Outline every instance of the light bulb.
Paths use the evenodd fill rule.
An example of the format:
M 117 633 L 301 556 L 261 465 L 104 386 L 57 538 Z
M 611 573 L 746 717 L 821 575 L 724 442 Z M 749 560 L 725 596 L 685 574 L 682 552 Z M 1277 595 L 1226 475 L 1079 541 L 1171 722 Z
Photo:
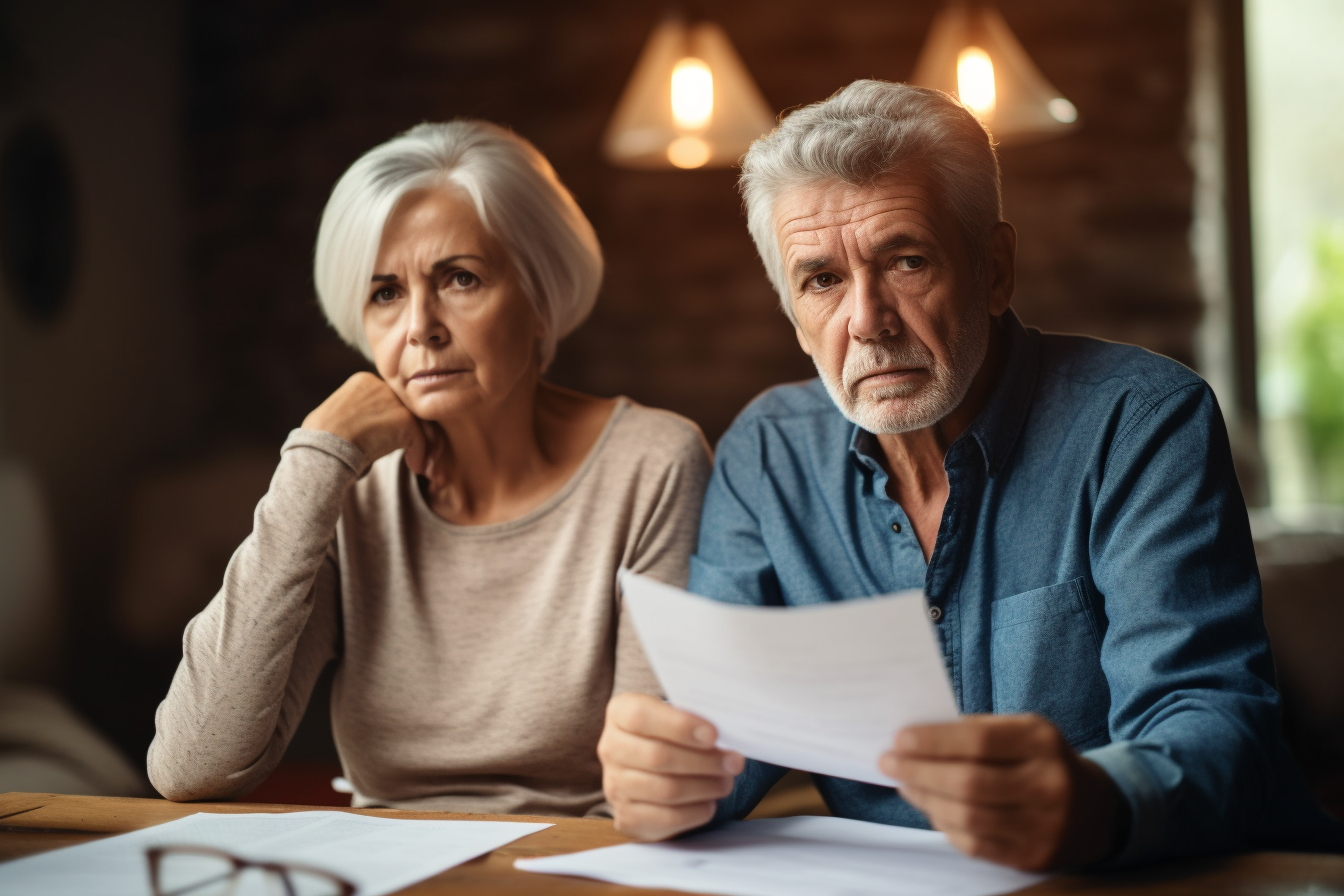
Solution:
M 712 154 L 710 145 L 704 140 L 698 137 L 688 135 L 677 138 L 667 147 L 667 159 L 678 168 L 689 169 L 697 168 L 706 164 Z
M 722 28 L 708 21 L 690 25 L 675 17 L 663 20 L 650 35 L 603 136 L 603 152 L 611 163 L 625 167 L 653 169 L 729 167 L 757 138 L 774 127 L 774 116 Z
M 694 57 L 687 57 L 678 61 L 673 69 L 671 77 L 671 102 L 674 122 L 679 129 L 696 130 L 704 128 L 712 118 L 714 101 L 713 76 L 709 66 L 703 61 Z M 699 167 L 695 165 L 682 167 Z
M 963 49 L 959 54 L 957 60 L 957 86 L 959 99 L 972 109 L 977 115 L 984 117 L 992 114 L 996 104 L 996 88 L 993 62 L 987 53 L 979 47 L 971 46 Z

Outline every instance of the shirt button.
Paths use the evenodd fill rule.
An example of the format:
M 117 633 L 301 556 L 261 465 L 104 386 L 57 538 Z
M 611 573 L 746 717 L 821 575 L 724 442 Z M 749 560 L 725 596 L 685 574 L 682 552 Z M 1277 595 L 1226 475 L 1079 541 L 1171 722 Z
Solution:
M 902 532 L 902 525 L 898 522 L 893 522 L 891 525 L 892 531 L 898 534 Z
M 936 623 L 942 618 L 942 611 L 940 607 L 936 606 L 930 606 L 928 612 L 929 616 L 932 621 Z

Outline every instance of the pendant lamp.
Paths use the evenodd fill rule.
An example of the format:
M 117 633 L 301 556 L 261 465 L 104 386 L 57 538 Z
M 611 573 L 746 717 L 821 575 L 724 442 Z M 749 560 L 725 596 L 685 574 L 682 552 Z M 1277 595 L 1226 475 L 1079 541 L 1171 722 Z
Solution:
M 941 90 L 958 98 L 978 116 L 999 143 L 1027 142 L 1062 134 L 1076 125 L 1077 110 L 1040 72 L 997 10 L 981 4 L 954 1 L 936 16 L 910 83 Z
M 658 25 L 648 40 L 614 112 L 603 140 L 604 155 L 612 164 L 634 168 L 676 168 L 727 167 L 735 164 L 753 140 L 772 129 L 775 118 L 722 28 L 704 21 L 690 26 L 678 18 L 668 18 Z

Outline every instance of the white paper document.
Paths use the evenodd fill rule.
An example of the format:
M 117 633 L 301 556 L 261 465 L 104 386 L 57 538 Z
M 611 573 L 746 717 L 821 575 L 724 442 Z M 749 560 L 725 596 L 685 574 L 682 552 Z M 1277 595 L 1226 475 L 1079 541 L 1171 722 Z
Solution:
M 592 878 L 628 886 L 671 889 L 728 896 L 986 896 L 1013 892 L 1040 882 L 1046 876 L 1029 874 L 962 855 L 940 833 L 838 818 L 796 817 L 733 822 L 719 829 L 672 842 L 649 844 L 628 844 L 564 855 L 517 860 L 514 866 L 526 871 Z
M 718 728 L 720 746 L 776 765 L 888 786 L 894 783 L 878 769 L 878 758 L 892 747 L 895 733 L 906 725 L 955 721 L 959 714 L 922 593 L 911 591 L 892 596 L 790 608 L 742 606 L 713 601 L 626 571 L 620 577 L 625 601 L 650 662 L 672 704 L 706 718 Z
M 356 885 L 358 896 L 382 896 L 408 886 L 551 825 L 547 824 L 481 821 L 389 819 L 328 811 L 240 814 L 201 813 L 145 829 L 0 864 L 0 893 L 52 896 L 148 896 L 152 892 L 145 850 L 150 846 L 183 845 L 214 847 L 244 859 L 302 864 L 330 872 Z M 268 892 L 260 875 L 251 871 L 235 896 Z

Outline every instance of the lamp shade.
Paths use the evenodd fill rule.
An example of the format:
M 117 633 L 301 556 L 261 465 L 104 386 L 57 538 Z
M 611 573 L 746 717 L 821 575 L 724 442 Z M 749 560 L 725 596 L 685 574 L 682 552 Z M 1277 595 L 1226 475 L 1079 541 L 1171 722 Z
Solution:
M 955 1 L 936 17 L 910 83 L 941 90 L 957 97 L 975 113 L 1000 143 L 1024 142 L 1060 134 L 1076 126 L 1077 110 L 1041 73 L 995 8 Z
M 773 114 L 721 27 L 704 21 L 690 26 L 674 18 L 663 21 L 649 38 L 613 114 L 603 140 L 603 153 L 612 164 L 635 168 L 679 168 L 724 167 L 734 165 L 752 141 L 774 127 Z

